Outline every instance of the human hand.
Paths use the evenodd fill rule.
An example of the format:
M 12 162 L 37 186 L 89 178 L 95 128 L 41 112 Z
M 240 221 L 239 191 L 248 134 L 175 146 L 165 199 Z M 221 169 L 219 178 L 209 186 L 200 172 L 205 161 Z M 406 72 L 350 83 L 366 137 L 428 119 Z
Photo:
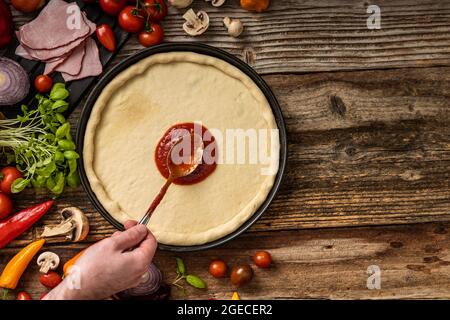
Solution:
M 139 225 L 134 221 L 127 221 L 124 225 L 127 230 L 122 232 L 118 231 L 109 238 L 103 240 L 89 247 L 72 268 L 73 272 L 65 278 L 63 282 L 47 294 L 44 299 L 49 300 L 88 300 L 105 299 L 118 292 L 135 287 L 141 282 L 142 276 L 146 273 L 155 253 L 157 246 L 157 241 L 145 225 Z M 132 251 L 127 251 L 132 248 Z

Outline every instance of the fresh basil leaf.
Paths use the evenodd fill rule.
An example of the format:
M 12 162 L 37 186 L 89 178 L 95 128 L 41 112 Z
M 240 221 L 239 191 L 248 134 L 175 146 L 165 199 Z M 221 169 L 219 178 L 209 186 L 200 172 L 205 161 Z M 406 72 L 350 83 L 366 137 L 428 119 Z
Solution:
M 186 273 L 186 268 L 184 263 L 182 259 L 178 257 L 176 257 L 176 261 L 177 271 L 178 274 L 184 276 Z
M 206 288 L 206 284 L 202 279 L 197 276 L 193 275 L 187 275 L 186 280 L 188 284 L 194 287 L 199 289 L 203 289 Z
M 19 193 L 25 189 L 29 184 L 30 181 L 26 179 L 22 178 L 19 178 L 14 181 L 11 186 L 11 192 L 15 194 L 15 193 Z
M 43 167 L 36 169 L 36 173 L 47 178 L 51 176 L 52 174 L 56 169 L 56 165 L 54 161 L 51 161 L 49 164 Z
M 80 184 L 80 179 L 78 173 L 75 171 L 67 176 L 67 183 L 69 187 L 77 188 Z
M 62 83 L 58 83 L 53 86 L 49 96 L 50 98 L 51 99 L 55 101 L 58 100 L 62 100 L 66 99 L 69 95 L 69 91 L 66 89 L 64 84 Z

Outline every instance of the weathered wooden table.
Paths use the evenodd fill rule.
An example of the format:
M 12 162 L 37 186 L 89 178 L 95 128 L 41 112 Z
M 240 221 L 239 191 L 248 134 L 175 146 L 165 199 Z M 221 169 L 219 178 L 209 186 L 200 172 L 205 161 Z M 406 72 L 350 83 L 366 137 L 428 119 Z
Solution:
M 273 0 L 269 12 L 255 15 L 240 9 L 237 1 L 228 0 L 226 5 L 217 9 L 197 0 L 193 8 L 205 8 L 211 16 L 211 26 L 206 35 L 193 39 L 182 33 L 182 15 L 173 9 L 164 23 L 167 42 L 188 41 L 201 42 L 222 48 L 247 61 L 264 77 L 279 99 L 287 124 L 289 144 L 288 168 L 283 186 L 269 211 L 244 235 L 217 249 L 181 255 L 190 271 L 203 277 L 209 283 L 206 291 L 189 288 L 186 295 L 174 288 L 174 298 L 202 299 L 212 297 L 228 300 L 234 290 L 228 280 L 215 280 L 207 274 L 210 258 L 221 257 L 231 265 L 246 261 L 258 249 L 270 250 L 276 265 L 267 271 L 256 270 L 255 281 L 239 291 L 243 299 L 302 298 L 450 298 L 450 1 L 382 0 L 376 2 L 355 0 Z M 32 229 L 0 252 L 1 267 L 17 251 L 42 231 L 43 225 L 58 222 L 58 210 L 68 205 L 78 206 L 88 213 L 92 230 L 87 242 L 75 245 L 56 239 L 49 241 L 46 248 L 56 252 L 65 260 L 91 243 L 110 235 L 115 230 L 95 211 L 82 188 L 66 191 L 54 210 Z M 36 299 L 44 290 L 38 281 L 37 268 L 33 265 L 25 274 L 19 289 L 27 289 Z M 240 18 L 247 28 L 240 39 L 229 38 L 221 22 L 224 16 Z M 169 281 L 175 277 L 174 253 L 158 251 L 156 261 Z M 377 4 L 381 9 L 381 30 L 369 30 L 366 25 L 368 4 Z M 29 190 L 15 199 L 20 209 L 47 198 L 46 194 Z M 372 265 L 380 266 L 381 274 L 381 289 L 368 290 L 367 285 L 367 268 Z M 120 53 L 116 62 L 141 49 L 134 37 Z M 71 121 L 75 126 L 81 109 L 80 104 L 72 115 Z M 14 13 L 17 25 L 30 18 Z

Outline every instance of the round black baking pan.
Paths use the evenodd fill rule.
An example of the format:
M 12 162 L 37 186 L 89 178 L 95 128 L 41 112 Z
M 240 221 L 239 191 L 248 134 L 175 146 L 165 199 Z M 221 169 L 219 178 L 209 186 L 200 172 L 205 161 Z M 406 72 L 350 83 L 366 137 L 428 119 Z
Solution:
M 118 229 L 123 230 L 123 225 L 112 217 L 105 209 L 97 198 L 91 188 L 85 172 L 83 160 L 84 137 L 87 124 L 93 107 L 98 97 L 106 85 L 121 72 L 136 63 L 145 58 L 154 54 L 181 51 L 186 51 L 215 57 L 225 61 L 238 68 L 242 71 L 254 81 L 265 95 L 271 107 L 279 129 L 280 147 L 280 156 L 279 169 L 273 186 L 265 201 L 249 219 L 235 231 L 219 239 L 201 245 L 185 246 L 178 246 L 159 244 L 160 249 L 172 251 L 181 252 L 209 249 L 223 244 L 237 237 L 250 227 L 268 208 L 275 196 L 281 184 L 286 165 L 287 157 L 287 144 L 286 129 L 283 117 L 278 101 L 265 81 L 248 65 L 231 54 L 219 49 L 204 44 L 184 43 L 166 43 L 143 50 L 127 58 L 115 66 L 108 72 L 102 76 L 89 95 L 82 111 L 77 130 L 76 138 L 78 149 L 80 156 L 78 168 L 82 185 L 96 209 L 100 212 L 103 217 Z

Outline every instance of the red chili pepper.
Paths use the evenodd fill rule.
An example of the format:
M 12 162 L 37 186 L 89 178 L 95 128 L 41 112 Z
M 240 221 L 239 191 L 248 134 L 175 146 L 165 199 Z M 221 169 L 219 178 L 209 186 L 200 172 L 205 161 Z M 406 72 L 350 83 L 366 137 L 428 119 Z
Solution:
M 0 0 L 0 48 L 2 48 L 9 44 L 11 42 L 13 33 L 13 27 L 11 10 L 4 0 Z
M 115 36 L 110 26 L 106 24 L 103 24 L 96 28 L 96 34 L 99 41 L 108 51 L 113 52 L 116 50 L 116 43 Z
M 0 222 L 0 249 L 7 245 L 7 244 L 13 240 L 32 226 L 36 222 L 51 208 L 53 204 L 52 200 L 45 202 L 23 210 L 4 220 Z

